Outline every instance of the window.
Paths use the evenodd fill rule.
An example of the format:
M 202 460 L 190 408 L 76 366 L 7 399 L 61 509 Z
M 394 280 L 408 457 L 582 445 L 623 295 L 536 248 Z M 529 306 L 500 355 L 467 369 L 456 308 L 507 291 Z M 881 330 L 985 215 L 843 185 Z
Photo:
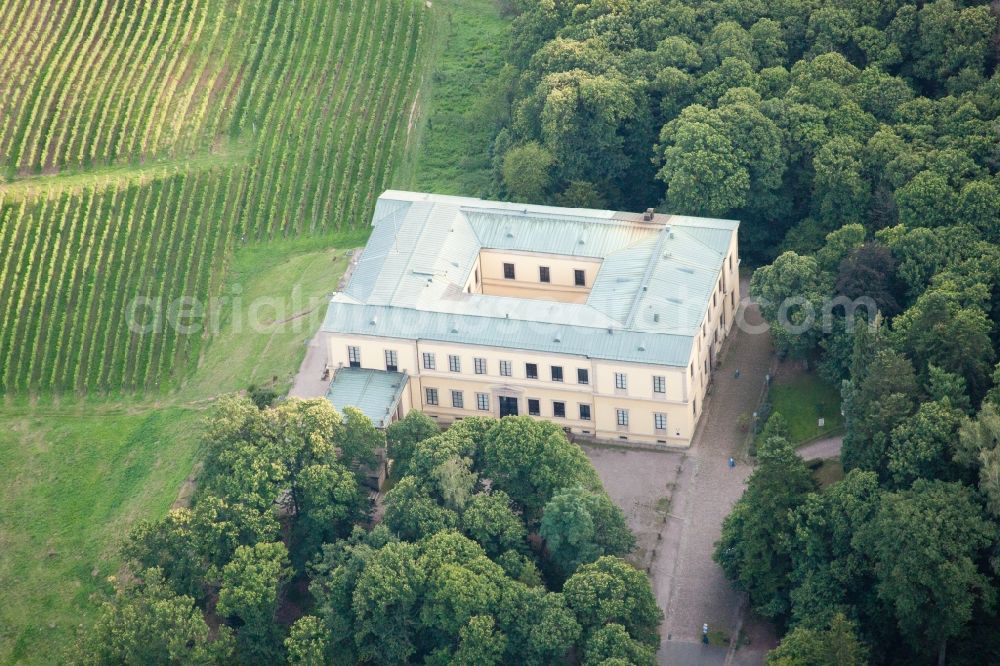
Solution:
M 451 390 L 452 406 L 456 408 L 464 408 L 464 396 L 462 391 Z
M 474 358 L 474 366 L 475 374 L 487 374 L 486 359 L 482 358 Z
M 385 350 L 384 354 L 385 358 L 386 370 L 392 372 L 398 371 L 398 359 L 397 352 L 393 350 Z
M 543 283 L 550 283 L 550 271 L 549 267 L 541 266 L 539 268 L 539 281 Z
M 563 371 L 562 367 L 558 366 L 551 366 L 551 375 L 552 381 L 557 382 L 563 382 Z
M 432 353 L 426 353 L 426 352 L 422 354 L 423 362 L 423 367 L 426 369 L 430 369 L 432 370 L 436 368 L 435 355 Z
M 500 360 L 500 376 L 512 376 L 512 365 L 511 361 Z
M 513 263 L 503 263 L 504 279 L 515 279 L 515 268 Z
M 537 364 L 533 363 L 526 363 L 525 368 L 526 374 L 526 378 L 531 379 L 538 379 L 538 369 Z
M 477 267 L 474 272 L 475 274 L 475 284 L 478 285 L 479 283 L 479 271 Z
M 477 409 L 481 411 L 489 411 L 490 407 L 490 403 L 489 394 L 483 393 L 476 393 Z
M 666 394 L 665 383 L 665 377 L 661 376 L 653 376 L 653 393 Z
M 579 414 L 581 420 L 591 420 L 591 406 L 588 404 L 579 404 Z
M 449 370 L 452 372 L 461 372 L 461 358 L 457 355 L 449 355 Z
M 616 409 L 617 423 L 618 427 L 627 427 L 629 423 L 629 414 L 628 410 L 622 409 Z
M 656 430 L 666 430 L 666 414 L 662 413 L 654 413 L 654 426 Z
M 693 360 L 690 365 L 690 375 L 693 379 Z
M 623 373 L 615 373 L 615 388 L 618 390 L 627 390 L 627 375 Z
M 553 401 L 553 416 L 560 418 L 565 418 L 565 403 L 560 401 Z
M 578 383 L 584 385 L 589 384 L 589 370 L 584 368 L 580 368 L 577 372 L 578 378 Z
M 575 286 L 586 286 L 585 271 L 577 268 L 574 272 Z
M 696 399 L 692 401 L 693 407 L 693 414 L 697 415 L 697 406 Z
M 438 396 L 438 390 L 434 388 L 425 388 L 425 400 L 426 404 L 431 405 L 439 405 Z
M 528 405 L 528 411 L 529 415 L 536 416 L 540 416 L 540 401 L 537 399 L 530 399 L 530 397 L 527 401 Z
M 361 367 L 360 347 L 354 346 L 348 346 L 348 353 L 349 363 L 350 367 L 357 368 Z

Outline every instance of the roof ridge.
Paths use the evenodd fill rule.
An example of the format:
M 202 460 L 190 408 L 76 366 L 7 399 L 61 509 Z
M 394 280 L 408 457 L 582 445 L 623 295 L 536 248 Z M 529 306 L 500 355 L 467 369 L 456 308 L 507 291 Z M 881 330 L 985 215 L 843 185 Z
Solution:
M 427 224 L 433 210 L 433 205 L 426 207 L 420 226 L 420 230 L 416 239 L 410 246 L 406 253 L 407 259 L 406 266 L 409 266 L 420 242 L 428 231 L 430 225 Z M 402 279 L 399 279 L 394 286 L 390 297 L 390 301 L 394 301 L 399 290 L 402 284 Z M 398 233 L 403 227 L 401 224 L 394 234 L 392 248 L 397 248 L 398 244 Z
M 653 225 L 661 226 L 663 224 L 623 219 L 611 216 L 588 215 L 584 213 L 557 213 L 526 206 L 522 209 L 514 209 L 506 207 L 494 207 L 467 204 L 458 206 L 462 212 L 474 212 L 524 218 L 529 217 L 536 217 L 552 219 L 563 219 L 569 222 L 575 222 L 581 224 L 597 223 L 620 226 L 643 227 L 649 227 Z M 602 210 L 596 212 L 615 213 L 615 211 L 606 211 Z
M 642 278 L 634 295 L 624 325 L 627 329 L 631 329 L 635 319 L 642 296 L 645 292 L 657 262 L 662 255 L 663 247 L 670 234 L 669 225 L 663 229 L 659 235 L 648 262 Z

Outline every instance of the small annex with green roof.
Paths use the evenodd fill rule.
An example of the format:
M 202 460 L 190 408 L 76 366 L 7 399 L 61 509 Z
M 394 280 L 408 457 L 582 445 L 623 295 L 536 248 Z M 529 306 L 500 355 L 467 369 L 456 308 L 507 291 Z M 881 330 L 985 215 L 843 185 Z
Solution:
M 349 405 L 355 407 L 371 420 L 376 428 L 383 429 L 395 420 L 407 379 L 405 373 L 368 369 L 347 367 L 340 370 L 335 374 L 327 393 L 327 398 L 338 411 Z

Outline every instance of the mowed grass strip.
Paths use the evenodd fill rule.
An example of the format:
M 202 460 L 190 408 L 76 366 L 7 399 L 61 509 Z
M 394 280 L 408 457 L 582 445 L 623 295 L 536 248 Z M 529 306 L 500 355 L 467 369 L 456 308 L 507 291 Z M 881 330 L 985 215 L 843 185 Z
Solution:
M 281 394 L 287 391 L 311 340 L 322 324 L 331 292 L 335 290 L 348 264 L 347 250 L 364 244 L 367 234 L 362 230 L 333 235 L 313 236 L 251 244 L 236 251 L 213 309 L 205 324 L 215 330 L 196 371 L 172 398 L 184 402 L 208 402 L 219 395 L 244 389 L 252 383 L 273 385 Z
M 495 0 L 443 0 L 433 4 L 440 9 L 428 27 L 430 34 L 426 65 L 419 68 L 419 108 L 414 109 L 413 128 L 408 139 L 419 148 L 408 152 L 405 165 L 399 170 L 395 181 L 401 188 L 469 196 L 488 195 L 491 182 L 490 143 L 506 105 L 497 98 L 502 89 L 498 79 L 502 76 L 511 17 L 502 16 L 499 2 Z

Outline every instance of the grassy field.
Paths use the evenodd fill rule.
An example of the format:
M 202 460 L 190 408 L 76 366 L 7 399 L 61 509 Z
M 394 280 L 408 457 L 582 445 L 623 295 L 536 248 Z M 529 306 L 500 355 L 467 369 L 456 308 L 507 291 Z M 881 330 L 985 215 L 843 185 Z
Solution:
M 252 383 L 273 385 L 280 393 L 286 392 L 306 350 L 306 342 L 315 334 L 323 320 L 330 294 L 336 287 L 347 265 L 345 249 L 364 245 L 365 236 L 362 231 L 332 236 L 314 236 L 256 244 L 236 251 L 220 296 L 225 306 L 218 314 L 218 329 L 198 369 L 171 398 L 183 402 L 200 402 L 219 395 L 243 389 Z
M 0 605 L 0 663 L 59 663 L 62 650 L 72 642 L 78 625 L 89 621 L 97 611 L 91 596 L 117 568 L 116 546 L 127 525 L 137 517 L 163 514 L 169 507 L 192 464 L 196 450 L 194 432 L 201 415 L 195 411 L 178 408 L 135 412 L 89 407 L 85 409 L 37 409 L 24 412 L 6 407 L 0 415 L 0 468 L 4 471 L 0 490 L 0 576 L 4 589 L 4 603 Z
M 770 399 L 774 411 L 782 414 L 788 424 L 792 441 L 796 445 L 821 436 L 840 432 L 843 428 L 843 418 L 841 414 L 841 401 L 839 389 L 827 383 L 815 374 L 795 374 L 786 380 L 779 374 L 770 391 Z M 823 428 L 818 427 L 818 420 L 821 416 L 826 421 Z

